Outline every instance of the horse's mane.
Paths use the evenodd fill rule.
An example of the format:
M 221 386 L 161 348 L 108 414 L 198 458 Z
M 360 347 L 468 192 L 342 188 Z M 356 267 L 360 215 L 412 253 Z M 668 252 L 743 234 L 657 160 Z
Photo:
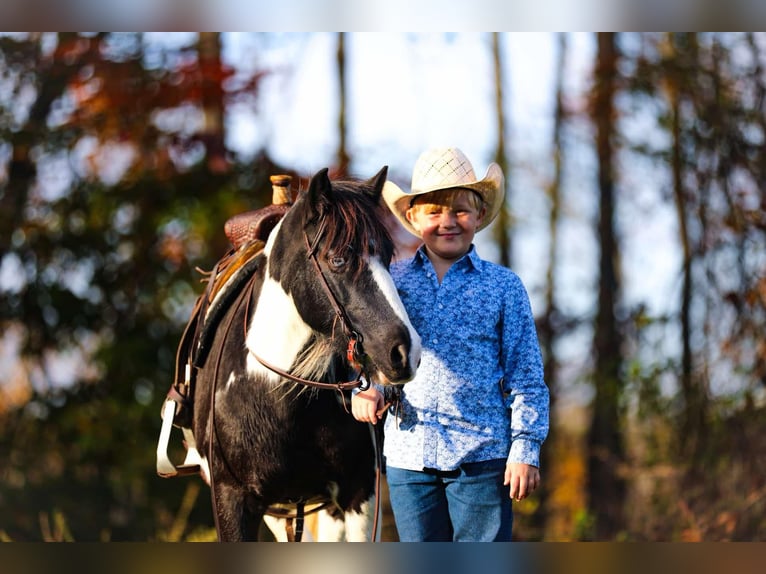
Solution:
M 325 256 L 329 253 L 349 258 L 352 274 L 357 274 L 361 269 L 361 260 L 373 256 L 378 256 L 387 267 L 394 254 L 394 244 L 390 234 L 384 223 L 385 214 L 383 205 L 372 193 L 367 193 L 360 188 L 369 184 L 364 181 L 333 181 L 332 188 L 332 200 L 323 202 L 320 215 L 325 219 L 325 238 L 319 255 Z

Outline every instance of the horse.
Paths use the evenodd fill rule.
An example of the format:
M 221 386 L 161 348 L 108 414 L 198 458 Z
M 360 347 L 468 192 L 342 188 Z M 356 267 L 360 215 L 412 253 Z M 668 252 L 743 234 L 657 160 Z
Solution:
M 370 540 L 370 506 L 376 494 L 376 467 L 380 471 L 380 447 L 370 425 L 356 421 L 350 413 L 350 389 L 375 382 L 393 387 L 411 380 L 419 362 L 422 342 L 411 324 L 387 269 L 395 248 L 385 224 L 381 193 L 388 169 L 384 167 L 369 180 L 351 179 L 331 181 L 326 168 L 313 175 L 307 188 L 283 214 L 256 255 L 231 274 L 202 317 L 193 369 L 195 376 L 191 433 L 184 432 L 190 449 L 196 451 L 202 477 L 209 485 L 219 541 L 258 540 L 263 518 L 285 522 L 289 533 L 292 521 L 315 509 L 331 516 L 337 531 L 319 536 L 334 541 L 345 531 L 345 540 Z

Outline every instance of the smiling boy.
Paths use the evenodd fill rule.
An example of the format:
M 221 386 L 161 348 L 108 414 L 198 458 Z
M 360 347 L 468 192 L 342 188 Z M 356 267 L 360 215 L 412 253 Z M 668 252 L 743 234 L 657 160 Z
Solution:
M 388 181 L 383 192 L 386 203 L 405 228 L 424 242 L 413 257 L 394 263 L 390 270 L 411 320 L 423 342 L 422 361 L 415 378 L 402 388 L 399 400 L 386 419 L 384 448 L 390 497 L 399 536 L 401 541 L 510 541 L 513 521 L 512 502 L 529 496 L 540 484 L 539 453 L 548 431 L 549 392 L 543 380 L 542 362 L 528 295 L 518 276 L 508 269 L 479 258 L 473 243 L 475 234 L 493 221 L 503 205 L 504 179 L 499 166 L 491 163 L 484 178 L 478 180 L 468 159 L 458 148 L 438 148 L 425 151 L 416 162 L 409 194 Z M 358 420 L 375 424 L 384 399 L 377 387 L 356 394 L 352 400 L 352 412 Z

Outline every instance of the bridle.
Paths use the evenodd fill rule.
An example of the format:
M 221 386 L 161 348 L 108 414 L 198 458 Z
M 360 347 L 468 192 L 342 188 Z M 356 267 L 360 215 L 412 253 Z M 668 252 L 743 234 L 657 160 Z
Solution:
M 330 302 L 348 340 L 346 355 L 349 363 L 359 370 L 355 379 L 345 382 L 329 383 L 307 379 L 292 374 L 268 362 L 253 351 L 254 356 L 261 365 L 282 377 L 291 381 L 316 388 L 338 390 L 349 390 L 355 388 L 362 390 L 368 389 L 370 385 L 364 365 L 364 354 L 361 348 L 363 337 L 353 326 L 343 306 L 330 286 L 318 260 L 317 254 L 319 243 L 324 235 L 326 227 L 326 220 L 322 218 L 313 242 L 309 242 L 308 235 L 304 229 L 303 235 L 307 251 L 307 256 L 312 262 L 325 292 Z

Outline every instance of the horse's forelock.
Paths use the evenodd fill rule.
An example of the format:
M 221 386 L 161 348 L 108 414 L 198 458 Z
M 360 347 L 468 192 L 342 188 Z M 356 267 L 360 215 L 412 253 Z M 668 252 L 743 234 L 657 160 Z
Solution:
M 371 189 L 363 189 L 368 183 L 353 181 L 334 181 L 332 191 L 332 198 L 321 206 L 320 218 L 324 218 L 324 238 L 320 252 L 321 257 L 331 253 L 350 257 L 353 273 L 357 273 L 362 269 L 361 260 L 377 255 L 387 267 L 393 255 L 394 245 L 390 234 L 384 223 L 384 208 L 379 200 L 379 195 L 373 193 Z

